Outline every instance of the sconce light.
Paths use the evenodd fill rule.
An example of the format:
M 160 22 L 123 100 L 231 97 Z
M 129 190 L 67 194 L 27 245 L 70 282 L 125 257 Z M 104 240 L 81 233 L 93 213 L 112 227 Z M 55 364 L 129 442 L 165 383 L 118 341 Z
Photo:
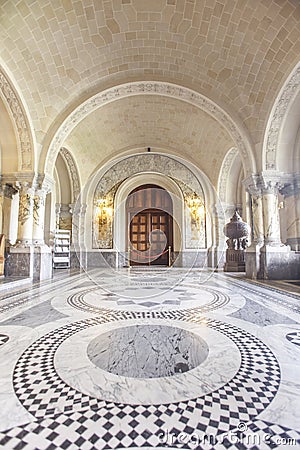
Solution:
M 204 216 L 205 212 L 205 209 L 204 204 L 202 198 L 198 197 L 196 193 L 193 193 L 187 200 L 187 205 L 189 209 L 192 216 L 192 219 L 198 223 Z
M 97 200 L 96 216 L 98 217 L 99 225 L 100 226 L 102 227 L 107 225 L 111 219 L 112 218 L 113 208 L 111 205 L 111 201 L 105 198 L 102 198 Z

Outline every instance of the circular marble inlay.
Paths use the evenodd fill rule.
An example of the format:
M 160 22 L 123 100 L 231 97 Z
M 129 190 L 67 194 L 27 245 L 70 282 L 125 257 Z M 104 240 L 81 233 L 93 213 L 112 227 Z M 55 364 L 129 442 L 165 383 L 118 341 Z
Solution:
M 74 388 L 99 399 L 130 404 L 152 404 L 169 403 L 173 401 L 181 401 L 203 395 L 216 390 L 227 382 L 238 372 L 241 361 L 241 356 L 235 343 L 225 335 L 208 326 L 206 319 L 202 318 L 201 323 L 188 323 L 176 320 L 167 321 L 148 317 L 146 324 L 144 319 L 130 319 L 125 322 L 115 321 L 110 321 L 97 326 L 89 327 L 73 334 L 60 345 L 55 354 L 55 367 L 60 378 Z M 209 349 L 206 359 L 199 365 L 185 372 L 177 372 L 173 376 L 149 377 L 123 376 L 108 371 L 92 362 L 88 354 L 90 344 L 97 339 L 109 334 L 122 333 L 125 327 L 142 327 L 146 326 L 176 329 L 178 334 L 182 330 L 182 335 L 192 334 L 199 338 L 200 342 L 204 341 Z M 121 352 L 117 350 L 117 356 L 120 357 Z M 72 367 L 69 365 L 72 360 Z M 195 313 L 192 318 L 196 318 Z
M 207 358 L 209 351 L 208 345 L 201 337 L 182 328 L 154 324 L 152 325 L 137 325 L 124 327 L 101 334 L 92 340 L 89 344 L 87 350 L 87 354 L 89 358 L 95 365 L 101 369 L 114 374 L 128 377 L 139 378 L 150 378 L 167 377 L 188 371 L 198 366 Z
M 152 417 L 159 430 L 172 428 L 173 416 L 179 418 L 184 428 L 200 424 L 204 432 L 222 432 L 243 422 L 251 420 L 267 408 L 277 393 L 280 381 L 280 367 L 272 351 L 261 341 L 253 335 L 233 325 L 204 317 L 200 309 L 187 311 L 153 312 L 147 320 L 147 324 L 181 327 L 202 337 L 207 343 L 210 350 L 207 359 L 201 364 L 190 371 L 169 377 L 146 379 L 138 379 L 111 374 L 95 366 L 87 356 L 87 348 L 91 341 L 102 333 L 129 325 L 145 325 L 145 312 L 103 311 L 96 317 L 89 317 L 79 321 L 66 324 L 42 336 L 28 347 L 20 357 L 14 369 L 13 383 L 16 396 L 27 410 L 37 418 L 42 418 L 59 413 L 67 413 L 91 409 L 100 411 L 109 408 L 111 412 L 107 416 L 115 416 L 116 420 L 121 422 L 124 430 L 132 421 L 134 429 L 146 417 Z
M 102 312 L 104 306 L 107 308 L 117 308 L 124 311 L 142 309 L 143 311 L 147 308 L 152 309 L 158 308 L 173 309 L 175 304 L 177 307 L 190 308 L 197 307 L 197 309 L 201 308 L 201 312 L 204 313 L 218 309 L 227 305 L 229 301 L 229 296 L 217 289 L 205 286 L 198 287 L 184 286 L 168 291 L 168 292 L 157 287 L 149 286 L 140 287 L 132 286 L 125 289 L 126 295 L 123 292 L 118 295 L 104 292 L 98 288 L 85 289 L 84 291 L 78 292 L 69 296 L 67 302 L 74 308 L 88 312 L 98 314 Z

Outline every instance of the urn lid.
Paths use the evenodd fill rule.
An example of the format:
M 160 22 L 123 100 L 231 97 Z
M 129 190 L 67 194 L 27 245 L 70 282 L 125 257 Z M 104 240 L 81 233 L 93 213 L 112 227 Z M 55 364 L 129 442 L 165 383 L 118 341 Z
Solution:
M 224 233 L 226 237 L 234 239 L 237 239 L 248 236 L 250 232 L 250 228 L 248 224 L 245 221 L 244 223 L 241 217 L 237 211 L 235 211 L 235 212 L 230 220 L 230 222 L 225 225 L 224 229 Z

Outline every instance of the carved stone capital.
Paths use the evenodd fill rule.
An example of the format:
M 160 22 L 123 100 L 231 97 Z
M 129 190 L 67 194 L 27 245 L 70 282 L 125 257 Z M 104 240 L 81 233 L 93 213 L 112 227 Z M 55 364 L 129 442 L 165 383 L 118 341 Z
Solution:
M 277 195 L 284 187 L 286 183 L 286 176 L 280 172 L 274 171 L 268 171 L 257 174 L 254 174 L 242 181 L 248 193 L 254 196 L 258 197 L 265 194 L 272 194 Z
M 261 193 L 260 176 L 257 174 L 253 175 L 251 175 L 243 181 L 243 183 L 247 192 L 252 196 L 257 196 L 257 197 L 261 196 L 262 192 Z
M 296 196 L 300 195 L 300 174 L 294 174 L 293 176 L 292 174 L 290 181 L 286 183 L 281 191 L 282 195 L 286 196 L 284 197 L 289 197 Z
M 9 184 L 5 184 L 4 187 L 4 196 L 7 198 L 12 199 L 15 194 L 17 194 L 18 191 L 13 185 Z
M 262 194 L 269 194 L 278 195 L 279 192 L 281 188 L 283 188 L 284 184 L 278 174 L 270 174 L 265 173 L 261 174 L 259 183 L 261 190 Z
M 51 192 L 55 184 L 54 180 L 52 178 L 45 174 L 37 173 L 39 174 L 35 174 L 32 184 L 36 191 L 42 192 L 46 195 L 47 193 Z

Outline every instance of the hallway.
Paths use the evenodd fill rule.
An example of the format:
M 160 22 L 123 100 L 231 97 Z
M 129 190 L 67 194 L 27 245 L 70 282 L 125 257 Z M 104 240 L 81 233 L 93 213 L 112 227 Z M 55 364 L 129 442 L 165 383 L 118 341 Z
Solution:
M 288 284 L 278 282 L 276 288 L 221 272 L 154 267 L 148 268 L 141 267 L 129 269 L 93 269 L 87 272 L 71 271 L 69 278 L 59 274 L 51 281 L 35 285 L 30 289 L 20 287 L 18 291 L 3 291 L 0 303 L 1 320 L 0 337 L 0 424 L 0 447 L 6 449 L 48 449 L 189 448 L 245 449 L 298 448 L 300 436 L 299 386 L 300 364 L 300 335 L 299 288 L 294 284 L 288 292 L 283 290 Z

